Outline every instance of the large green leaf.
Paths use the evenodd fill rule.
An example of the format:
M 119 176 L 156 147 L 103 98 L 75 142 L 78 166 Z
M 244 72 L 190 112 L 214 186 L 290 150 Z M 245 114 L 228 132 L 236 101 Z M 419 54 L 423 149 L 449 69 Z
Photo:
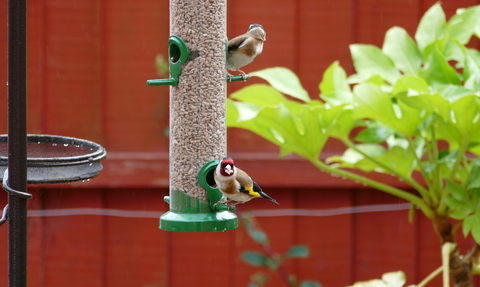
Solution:
M 348 84 L 345 70 L 341 67 L 337 61 L 336 61 L 327 68 L 323 75 L 322 82 L 318 85 L 321 93 L 320 97 L 324 100 L 330 104 L 334 105 L 338 105 L 347 103 L 351 103 L 353 97 L 350 88 Z
M 440 42 L 434 42 L 426 55 L 425 67 L 420 74 L 428 83 L 433 84 L 449 84 L 460 85 L 460 76 L 452 66 L 448 63 L 448 59 L 445 57 L 440 49 Z
M 409 107 L 401 102 L 393 103 L 391 98 L 377 86 L 366 83 L 355 86 L 354 91 L 354 100 L 356 105 L 353 111 L 354 118 L 364 118 L 375 119 L 380 121 L 387 126 L 407 136 L 415 135 L 417 128 L 426 116 L 426 114 L 416 109 Z
M 474 94 L 473 93 L 473 91 L 464 87 L 456 85 L 450 84 L 446 85 L 437 85 L 433 87 L 432 88 L 432 92 L 437 93 L 447 100 L 451 103 L 453 103 L 462 98 L 466 96 Z
M 391 174 L 393 170 L 395 173 L 404 177 L 411 177 L 411 175 L 416 166 L 415 158 L 408 149 L 397 145 L 386 149 L 382 146 L 377 144 L 358 144 L 353 148 L 347 149 L 342 156 L 333 156 L 328 158 L 328 161 L 336 164 L 331 165 L 337 168 L 353 168 L 361 170 L 365 172 L 371 172 L 373 171 Z
M 429 93 L 429 87 L 427 82 L 422 78 L 415 76 L 411 76 L 405 75 L 396 82 L 393 89 L 391 93 L 394 95 L 399 93 L 403 93 L 416 92 L 414 93 L 410 93 L 413 94 L 420 94 L 418 93 L 424 94 Z
M 351 131 L 356 125 L 356 120 L 352 116 L 352 111 L 350 106 L 344 106 L 337 106 L 330 108 L 325 107 L 318 115 L 318 119 L 320 126 L 320 132 L 325 135 L 326 135 L 342 140 L 348 138 Z
M 430 113 L 434 113 L 442 117 L 443 119 L 448 120 L 450 116 L 450 103 L 439 94 L 424 94 L 414 95 L 398 94 L 397 97 L 398 99 L 407 105 L 420 111 L 425 111 Z
M 230 98 L 244 102 L 250 103 L 260 107 L 267 106 L 273 106 L 287 101 L 286 99 L 279 91 L 268 85 L 262 84 L 253 84 L 237 91 L 231 94 Z
M 479 98 L 475 95 L 471 95 L 463 97 L 451 105 L 453 113 L 451 118 L 451 122 L 464 137 L 468 137 L 478 130 L 480 117 L 479 104 Z
M 260 108 L 254 104 L 242 102 L 238 102 L 227 99 L 227 114 L 226 112 L 227 118 L 227 126 L 234 126 L 238 123 L 248 121 L 254 119 L 257 115 L 260 110 Z
M 282 103 L 275 106 L 267 106 L 260 109 L 254 118 L 244 121 L 226 121 L 232 127 L 238 127 L 246 129 L 258 134 L 289 152 L 293 152 L 301 155 L 307 158 L 317 158 L 319 153 L 328 137 L 328 135 L 319 133 L 321 127 L 319 126 L 318 115 L 324 107 L 318 107 L 302 106 L 301 118 L 297 115 L 285 105 Z M 227 105 L 227 116 L 230 112 L 230 109 L 237 109 L 237 112 L 232 112 L 232 114 L 239 113 L 245 108 L 241 102 L 233 102 L 233 104 Z
M 468 9 L 461 9 L 457 10 L 457 14 L 452 17 L 448 22 L 447 26 L 447 30 L 448 36 L 457 40 L 462 44 L 467 44 L 470 40 L 471 36 L 474 34 L 476 27 L 480 25 L 480 11 L 479 7 L 472 8 Z
M 396 68 L 397 68 L 405 74 L 410 75 L 418 75 L 421 66 L 422 60 L 421 56 L 416 44 L 413 40 L 403 28 L 397 27 L 393 27 L 387 31 L 382 49 L 383 53 L 392 59 Z
M 355 140 L 364 143 L 378 144 L 386 141 L 389 137 L 394 135 L 395 131 L 388 127 L 375 120 L 371 120 L 366 122 L 367 128 L 361 131 L 355 138 Z
M 373 76 L 379 76 L 388 82 L 392 83 L 396 82 L 401 75 L 391 59 L 384 54 L 378 47 L 372 45 L 358 44 L 350 44 L 350 49 L 356 71 L 364 77 L 369 78 Z
M 467 88 L 471 89 L 475 91 L 480 91 L 480 84 L 479 86 L 480 78 L 477 76 L 480 72 L 480 51 L 473 49 L 469 49 L 463 46 L 462 50 L 464 54 L 464 63 L 463 67 L 464 71 L 463 76 L 466 81 L 464 85 Z M 471 78 L 472 75 L 475 75 L 475 77 Z
M 383 158 L 387 160 L 387 166 L 390 166 L 395 173 L 406 177 L 411 177 L 411 175 L 416 166 L 416 161 L 414 156 L 412 156 L 411 152 L 399 146 L 394 146 L 386 151 L 385 158 Z
M 297 75 L 290 70 L 286 68 L 280 67 L 274 67 L 250 73 L 252 76 L 256 76 L 268 81 L 271 86 L 281 92 L 303 101 L 307 102 L 311 100 L 310 99 L 307 91 L 303 88 Z
M 419 47 L 422 51 L 429 45 L 433 42 L 440 38 L 444 34 L 444 30 L 446 25 L 446 17 L 444 12 L 439 1 L 424 14 L 420 22 L 415 34 L 415 38 Z

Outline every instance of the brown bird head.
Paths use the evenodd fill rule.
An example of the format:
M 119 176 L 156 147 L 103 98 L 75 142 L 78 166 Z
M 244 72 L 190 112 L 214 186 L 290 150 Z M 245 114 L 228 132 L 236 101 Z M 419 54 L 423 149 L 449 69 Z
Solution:
M 251 24 L 248 29 L 247 34 L 249 34 L 253 37 L 262 41 L 266 41 L 266 33 L 262 25 L 258 24 Z
M 233 159 L 226 157 L 228 158 L 223 158 L 223 159 L 220 163 L 220 174 L 227 177 L 232 176 L 235 174 L 235 170 L 234 163 Z

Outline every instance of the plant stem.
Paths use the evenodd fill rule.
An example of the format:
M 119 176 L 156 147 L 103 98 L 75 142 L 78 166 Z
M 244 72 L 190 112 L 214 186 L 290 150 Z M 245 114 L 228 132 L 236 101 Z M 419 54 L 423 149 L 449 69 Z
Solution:
M 424 213 L 427 217 L 431 219 L 435 217 L 434 211 L 421 198 L 410 193 L 393 187 L 379 182 L 344 170 L 340 169 L 333 168 L 327 164 L 317 159 L 310 160 L 318 169 L 337 174 L 348 178 L 352 180 L 360 182 L 374 188 L 385 192 L 406 200 L 419 207 Z
M 282 265 L 283 264 L 280 264 L 277 270 L 280 275 L 284 281 L 288 284 L 289 287 L 296 287 L 294 286 L 293 286 L 291 281 L 289 279 L 289 275 L 288 273 Z M 261 244 L 261 246 L 270 258 L 274 258 L 275 254 L 275 253 L 271 248 L 270 246 Z
M 432 205 L 430 204 L 436 205 L 438 202 L 438 198 L 432 193 L 428 191 L 432 189 L 430 181 L 422 165 L 422 161 L 421 160 L 417 155 L 415 150 L 414 147 L 413 141 L 411 137 L 406 137 L 406 138 L 408 142 L 410 152 L 412 153 L 414 157 L 418 167 L 427 185 L 428 189 L 428 190 L 424 189 L 423 193 L 421 192 L 417 189 L 425 200 L 426 200 L 426 204 Z M 428 142 L 427 140 L 424 141 Z
M 439 267 L 431 273 L 418 284 L 417 283 L 416 287 L 423 287 L 437 276 L 442 273 L 443 269 L 443 266 L 441 266 Z
M 458 151 L 457 157 L 448 179 L 448 181 L 454 181 L 458 169 L 466 152 L 468 144 L 470 137 L 467 137 L 467 138 L 463 140 L 459 150 Z
M 448 180 L 452 182 L 456 179 L 455 178 L 457 171 L 461 164 L 462 160 L 463 156 L 464 157 L 467 150 L 468 144 L 470 140 L 470 136 L 464 138 L 460 147 L 458 150 L 458 153 L 453 167 L 450 173 Z M 447 211 L 447 207 L 445 202 L 444 199 L 448 192 L 446 188 L 444 188 L 442 194 L 439 205 L 437 209 L 437 213 L 440 215 L 445 215 Z
M 351 148 L 362 155 L 366 158 L 382 168 L 383 169 L 391 173 L 411 186 L 416 190 L 419 192 L 422 197 L 426 202 L 426 204 L 430 204 L 430 198 L 429 191 L 422 186 L 416 181 L 413 178 L 405 176 L 399 173 L 394 169 L 382 163 L 376 159 L 372 157 L 369 156 L 356 147 L 356 145 L 348 139 L 343 142 L 350 148 Z
M 432 191 L 432 197 L 433 195 L 436 201 L 435 204 L 439 204 L 438 203 L 440 199 L 438 198 L 442 195 L 443 185 L 442 178 L 440 172 L 440 171 L 436 163 L 439 157 L 437 142 L 436 137 L 435 130 L 433 126 L 430 127 L 431 137 L 431 142 L 426 139 L 429 147 L 429 161 L 433 163 L 435 163 L 435 167 L 433 171 L 433 186 L 430 190 Z

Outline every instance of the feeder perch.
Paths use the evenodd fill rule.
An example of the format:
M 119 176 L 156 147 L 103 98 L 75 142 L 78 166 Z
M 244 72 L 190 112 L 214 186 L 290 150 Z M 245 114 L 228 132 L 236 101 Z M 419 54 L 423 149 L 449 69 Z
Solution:
M 203 200 L 190 196 L 179 190 L 172 190 L 171 195 L 164 198 L 165 201 L 170 204 L 170 211 L 161 216 L 160 221 L 160 229 L 171 231 L 196 232 L 211 232 L 232 230 L 238 228 L 238 220 L 235 214 L 231 213 L 228 209 L 227 205 L 221 204 L 214 206 L 217 202 L 221 200 L 223 196 L 221 192 L 217 188 L 213 187 L 215 184 L 213 176 L 215 169 L 219 162 L 215 160 L 207 163 L 198 171 L 197 179 L 200 186 L 205 189 L 207 200 Z M 235 207 L 229 209 L 234 211 Z
M 169 63 L 170 79 L 157 79 L 147 80 L 146 84 L 150 86 L 157 86 L 164 85 L 177 86 L 179 80 L 179 76 L 182 71 L 181 65 L 185 63 L 189 58 L 190 54 L 187 46 L 183 40 L 179 37 L 175 35 L 171 35 L 169 39 L 168 44 L 168 59 Z M 251 75 L 246 75 L 245 79 L 240 75 L 236 75 L 231 77 L 226 76 L 226 82 L 245 81 L 249 79 Z M 226 52 L 228 53 L 228 48 L 226 48 Z
M 168 45 L 168 54 L 169 68 L 171 79 L 161 79 L 147 80 L 147 85 L 159 86 L 160 85 L 167 85 L 176 86 L 179 80 L 178 78 L 182 71 L 181 65 L 187 61 L 189 57 L 189 51 L 187 46 L 183 40 L 179 36 L 173 35 L 169 38 Z

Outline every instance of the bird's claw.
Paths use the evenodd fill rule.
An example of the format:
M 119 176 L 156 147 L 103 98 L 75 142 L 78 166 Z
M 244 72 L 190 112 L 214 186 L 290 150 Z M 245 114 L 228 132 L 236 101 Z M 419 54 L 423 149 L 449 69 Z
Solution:
M 240 70 L 237 71 L 241 72 L 242 78 L 243 78 L 243 82 L 246 82 L 248 78 L 248 76 L 244 71 Z

